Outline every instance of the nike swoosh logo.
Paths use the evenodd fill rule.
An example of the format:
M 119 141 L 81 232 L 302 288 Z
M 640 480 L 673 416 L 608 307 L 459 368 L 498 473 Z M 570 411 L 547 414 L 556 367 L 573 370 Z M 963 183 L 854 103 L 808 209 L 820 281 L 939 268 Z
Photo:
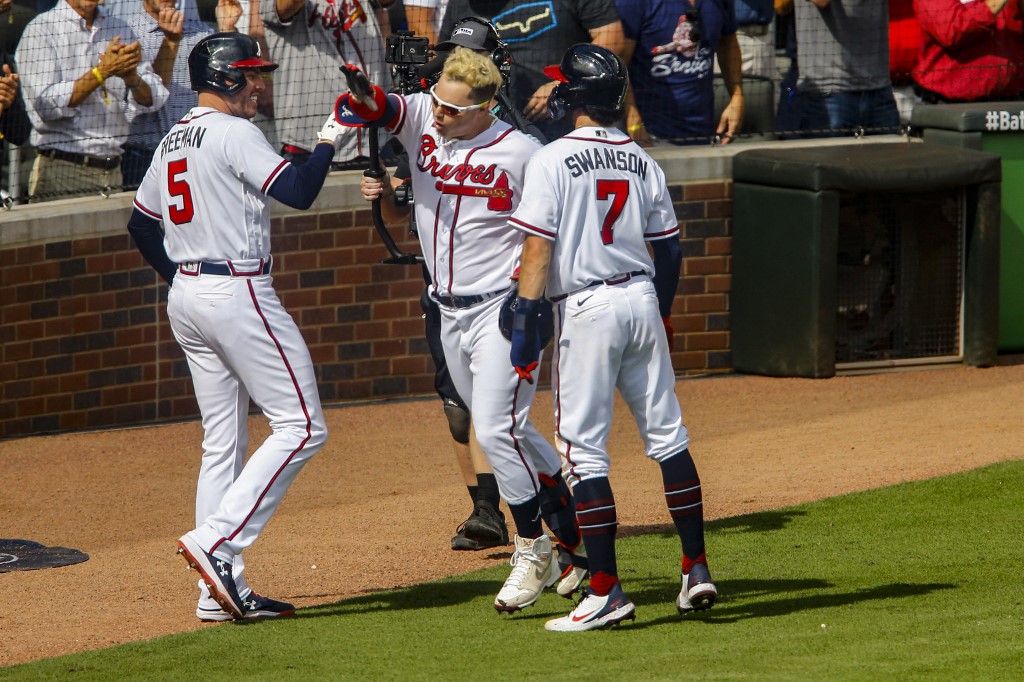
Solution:
M 576 300 L 577 305 L 582 305 L 591 298 L 592 298 L 593 294 L 590 295 Z
M 601 609 L 599 608 L 593 610 L 590 612 L 581 616 L 572 616 L 572 622 L 580 622 L 590 617 L 596 613 Z

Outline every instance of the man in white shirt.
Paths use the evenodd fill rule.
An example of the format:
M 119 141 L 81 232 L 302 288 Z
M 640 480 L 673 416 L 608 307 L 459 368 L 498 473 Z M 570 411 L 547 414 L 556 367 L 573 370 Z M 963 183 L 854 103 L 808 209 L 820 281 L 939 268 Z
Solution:
M 159 110 L 169 94 L 148 62 L 143 61 L 141 47 L 134 32 L 123 20 L 108 15 L 97 0 L 62 0 L 55 8 L 39 15 L 27 25 L 16 54 L 27 109 L 34 128 L 30 142 L 39 149 L 29 182 L 30 201 L 81 194 L 111 192 L 119 189 L 122 182 L 120 167 L 121 146 L 127 137 L 130 123 L 137 114 Z

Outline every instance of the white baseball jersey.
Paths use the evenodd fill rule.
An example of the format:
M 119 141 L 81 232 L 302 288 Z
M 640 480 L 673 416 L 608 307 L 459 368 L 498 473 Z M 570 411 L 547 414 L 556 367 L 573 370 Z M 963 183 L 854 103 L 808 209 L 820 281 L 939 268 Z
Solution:
M 472 140 L 444 140 L 433 127 L 433 107 L 430 95 L 423 93 L 397 98 L 399 114 L 391 128 L 409 152 L 417 229 L 422 251 L 433 282 L 433 291 L 442 296 L 471 296 L 504 292 L 511 287 L 510 278 L 519 262 L 524 235 L 507 223 L 523 196 L 524 175 L 530 156 L 540 148 L 538 143 L 499 120 Z M 462 308 L 440 306 L 444 354 L 455 388 L 471 412 L 477 440 L 493 469 L 503 498 L 510 504 L 522 504 L 540 493 L 539 474 L 557 475 L 560 465 L 558 454 L 530 422 L 528 410 L 537 386 L 521 382 L 508 361 L 509 342 L 500 332 L 498 319 L 503 297 L 498 295 Z
M 525 233 L 553 241 L 546 295 L 559 301 L 554 310 L 558 339 L 554 361 L 556 428 L 563 445 L 563 471 L 570 486 L 591 477 L 607 477 L 610 461 L 606 448 L 617 388 L 633 414 L 648 456 L 659 462 L 687 448 L 688 436 L 674 391 L 674 373 L 652 277 L 654 270 L 645 242 L 678 235 L 678 227 L 661 168 L 634 141 L 616 129 L 584 126 L 546 146 L 530 161 L 525 191 L 531 199 L 521 204 L 511 222 Z
M 266 192 L 288 163 L 273 150 L 263 133 L 247 119 L 222 113 L 207 107 L 195 107 L 169 131 L 158 147 L 152 164 L 136 195 L 135 206 L 151 217 L 163 220 L 165 231 L 165 247 L 171 260 L 177 263 L 201 261 L 256 260 L 270 257 L 270 216 Z
M 392 130 L 410 153 L 410 167 L 422 172 L 412 172 L 416 224 L 423 255 L 438 294 L 463 296 L 506 290 L 519 259 L 523 236 L 506 222 L 523 198 L 523 179 L 528 161 L 540 148 L 539 143 L 497 118 L 489 129 L 471 140 L 444 140 L 433 127 L 432 99 L 428 94 L 421 93 L 400 98 L 399 114 Z
M 135 206 L 150 217 L 163 220 L 167 255 L 180 266 L 168 293 L 167 312 L 171 329 L 187 359 L 204 428 L 203 456 L 196 493 L 196 529 L 190 533 L 205 551 L 232 562 L 236 585 L 246 594 L 242 551 L 253 543 L 273 514 L 297 473 L 325 443 L 326 427 L 311 357 L 299 330 L 277 296 L 265 261 L 270 257 L 270 220 L 267 191 L 289 163 L 273 151 L 262 132 L 249 120 L 196 106 L 164 136 L 135 198 Z M 269 419 L 273 432 L 249 458 L 248 414 L 250 398 Z M 199 613 L 215 608 L 205 585 L 200 581 Z
M 531 199 L 519 206 L 511 220 L 512 224 L 527 233 L 555 241 L 546 295 L 553 299 L 578 290 L 594 282 L 637 271 L 652 275 L 655 269 L 644 242 L 678 234 L 678 226 L 662 169 L 630 137 L 613 128 L 583 127 L 549 144 L 538 152 L 529 163 L 525 192 Z

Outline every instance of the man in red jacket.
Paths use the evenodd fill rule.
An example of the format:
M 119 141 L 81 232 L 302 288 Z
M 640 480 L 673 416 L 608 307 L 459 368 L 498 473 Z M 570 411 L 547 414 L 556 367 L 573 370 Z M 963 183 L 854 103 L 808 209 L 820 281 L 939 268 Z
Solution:
M 957 102 L 1017 98 L 1024 89 L 1024 31 L 1019 0 L 914 0 L 914 9 L 922 30 L 923 40 L 919 62 L 912 73 L 919 93 L 925 102 Z

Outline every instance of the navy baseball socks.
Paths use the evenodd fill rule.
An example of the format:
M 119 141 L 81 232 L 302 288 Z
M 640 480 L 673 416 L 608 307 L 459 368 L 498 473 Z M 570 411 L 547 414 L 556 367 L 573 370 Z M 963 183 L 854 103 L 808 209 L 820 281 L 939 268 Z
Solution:
M 681 613 L 711 608 L 718 597 L 717 589 L 712 581 L 705 554 L 701 484 L 691 455 L 687 448 L 660 462 L 667 505 L 682 544 L 683 554 L 681 577 L 681 590 L 676 601 L 677 610 Z
M 573 490 L 579 527 L 586 550 L 591 576 L 588 587 L 583 589 L 581 598 L 574 609 L 566 616 L 547 621 L 544 628 L 550 631 L 583 631 L 613 626 L 635 617 L 635 606 L 624 592 L 618 579 L 614 544 L 617 530 L 617 518 L 613 494 L 608 479 L 602 477 L 587 479 L 578 483 Z
M 573 506 L 572 494 L 559 472 L 552 475 L 539 474 L 539 479 L 542 485 L 540 501 L 542 517 L 558 541 L 556 546 L 560 577 L 556 590 L 560 596 L 571 599 L 582 586 L 589 574 L 589 564 Z

